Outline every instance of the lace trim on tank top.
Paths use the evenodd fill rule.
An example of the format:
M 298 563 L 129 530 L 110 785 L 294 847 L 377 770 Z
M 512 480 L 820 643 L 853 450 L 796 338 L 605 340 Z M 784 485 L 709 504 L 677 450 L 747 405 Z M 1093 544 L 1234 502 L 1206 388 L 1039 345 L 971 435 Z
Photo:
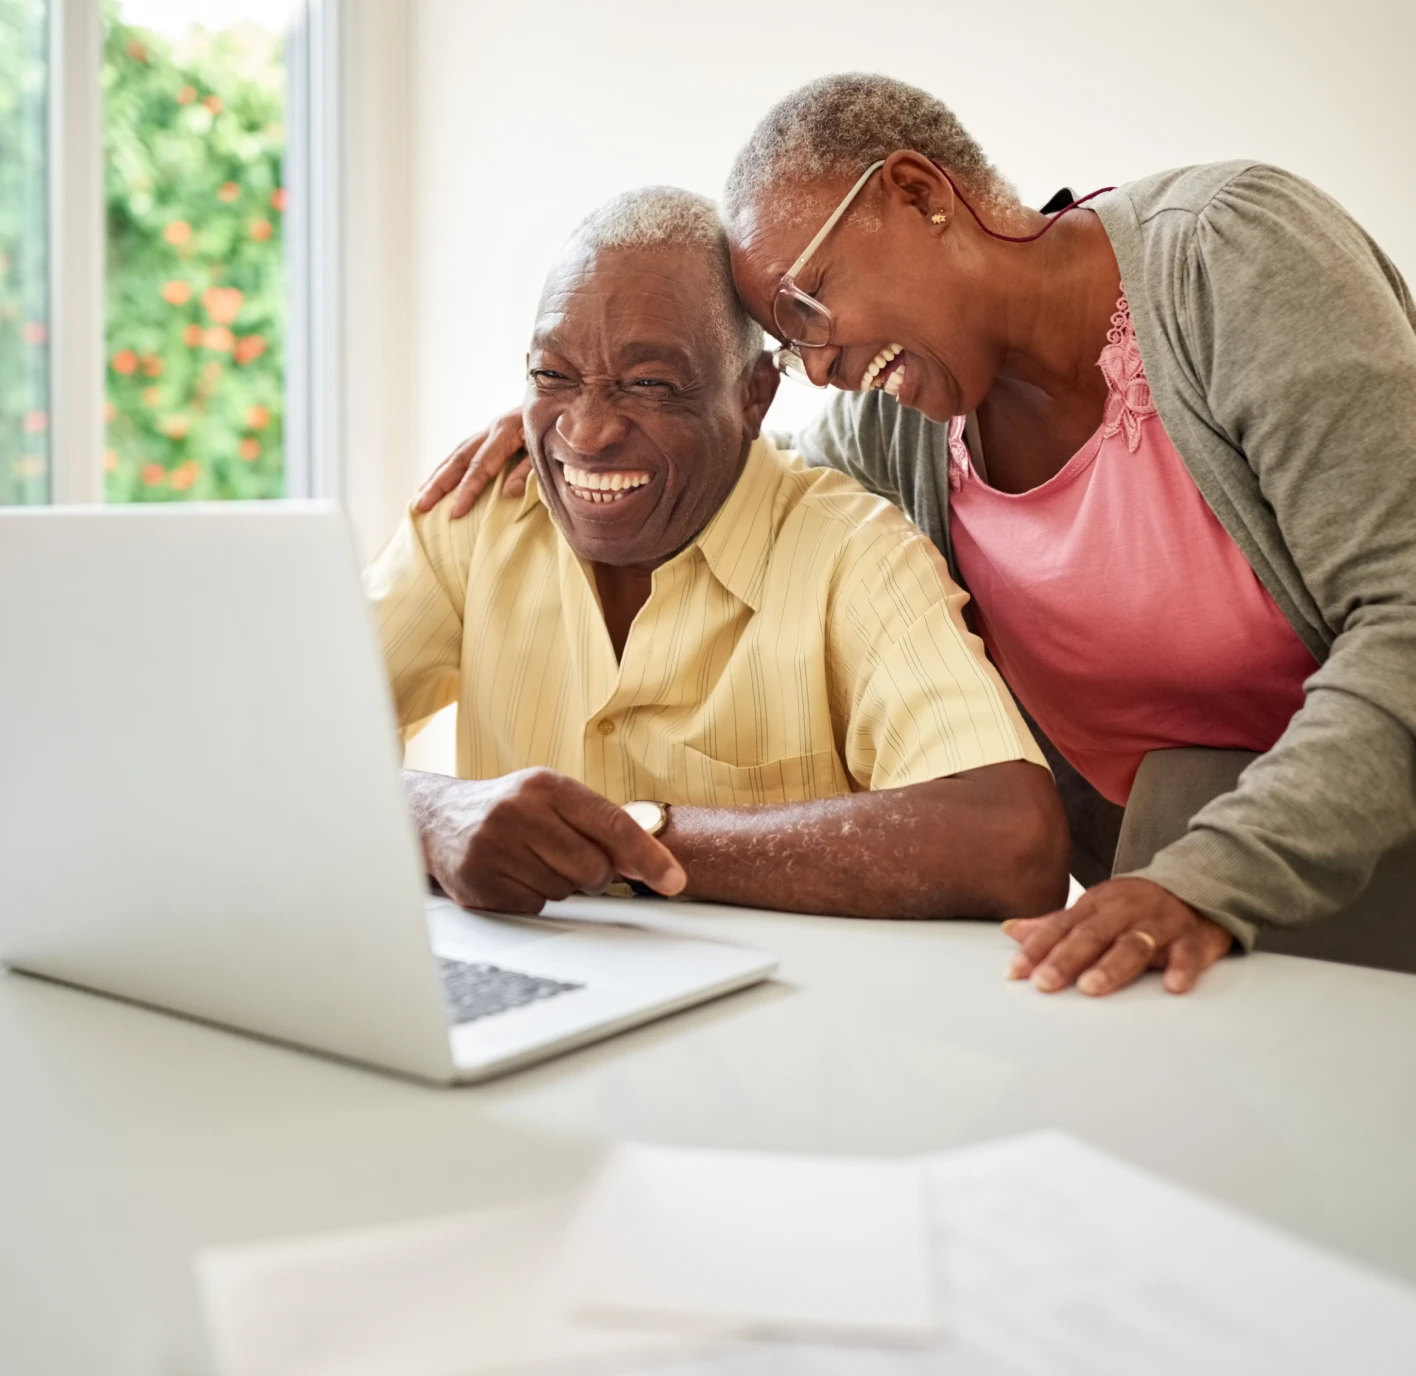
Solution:
M 1118 299 L 1105 345 L 1098 359 L 1098 366 L 1107 384 L 1108 392 L 1100 432 L 1104 440 L 1121 433 L 1129 453 L 1135 453 L 1141 443 L 1143 422 L 1157 412 L 1135 335 L 1128 301 L 1124 294 Z M 950 458 L 948 479 L 950 490 L 958 491 L 963 480 L 972 470 L 969 451 L 964 439 L 965 417 L 955 417 L 949 422 L 948 445 Z

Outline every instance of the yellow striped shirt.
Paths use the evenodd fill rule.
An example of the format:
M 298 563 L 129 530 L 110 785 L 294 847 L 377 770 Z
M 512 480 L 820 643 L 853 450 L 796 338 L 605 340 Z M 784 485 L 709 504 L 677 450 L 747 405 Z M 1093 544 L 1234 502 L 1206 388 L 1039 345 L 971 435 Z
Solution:
M 446 500 L 428 516 L 410 515 L 367 572 L 399 720 L 406 737 L 442 706 L 457 701 L 457 771 L 462 777 L 491 778 L 534 765 L 553 767 L 620 803 L 635 798 L 706 807 L 805 800 L 912 784 L 1007 760 L 1043 761 L 1006 688 L 960 615 L 968 596 L 952 582 L 937 550 L 893 507 L 835 471 L 808 468 L 759 439 L 727 501 L 691 545 L 653 572 L 651 592 L 617 661 L 601 612 L 592 573 L 561 536 L 531 479 L 520 503 L 502 498 L 499 482 L 463 520 L 450 520 Z

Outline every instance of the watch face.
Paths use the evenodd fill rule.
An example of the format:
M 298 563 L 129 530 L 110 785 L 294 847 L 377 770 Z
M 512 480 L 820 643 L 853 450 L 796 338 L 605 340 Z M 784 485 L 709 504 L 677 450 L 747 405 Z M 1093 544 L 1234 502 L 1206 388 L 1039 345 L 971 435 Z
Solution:
M 664 827 L 665 816 L 663 807 L 658 802 L 638 800 L 624 804 L 624 811 L 642 828 L 652 836 Z

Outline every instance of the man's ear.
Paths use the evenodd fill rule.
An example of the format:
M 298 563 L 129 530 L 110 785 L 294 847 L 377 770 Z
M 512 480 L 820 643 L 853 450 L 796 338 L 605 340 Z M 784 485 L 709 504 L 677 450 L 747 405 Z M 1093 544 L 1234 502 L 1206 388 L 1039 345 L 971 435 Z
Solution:
M 759 435 L 764 417 L 774 398 L 780 381 L 780 375 L 769 354 L 765 350 L 744 373 L 743 384 L 745 391 L 743 414 L 745 428 L 749 438 L 755 440 Z

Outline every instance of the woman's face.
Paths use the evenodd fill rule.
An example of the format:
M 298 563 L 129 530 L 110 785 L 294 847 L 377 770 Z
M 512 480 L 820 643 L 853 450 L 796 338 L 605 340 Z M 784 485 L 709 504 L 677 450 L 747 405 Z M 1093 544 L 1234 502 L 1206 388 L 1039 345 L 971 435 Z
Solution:
M 997 366 L 983 293 L 969 288 L 981 271 L 982 238 L 938 169 L 911 154 L 895 154 L 865 186 L 847 215 L 836 225 L 797 275 L 796 286 L 830 310 L 834 324 L 828 346 L 800 350 L 812 381 L 853 391 L 873 387 L 897 393 L 900 402 L 939 422 L 969 412 L 987 392 Z M 730 231 L 736 287 L 754 318 L 776 339 L 782 334 L 773 317 L 773 300 L 782 277 L 851 187 L 832 182 L 795 188 L 740 215 Z M 932 218 L 941 212 L 948 217 L 942 225 Z

